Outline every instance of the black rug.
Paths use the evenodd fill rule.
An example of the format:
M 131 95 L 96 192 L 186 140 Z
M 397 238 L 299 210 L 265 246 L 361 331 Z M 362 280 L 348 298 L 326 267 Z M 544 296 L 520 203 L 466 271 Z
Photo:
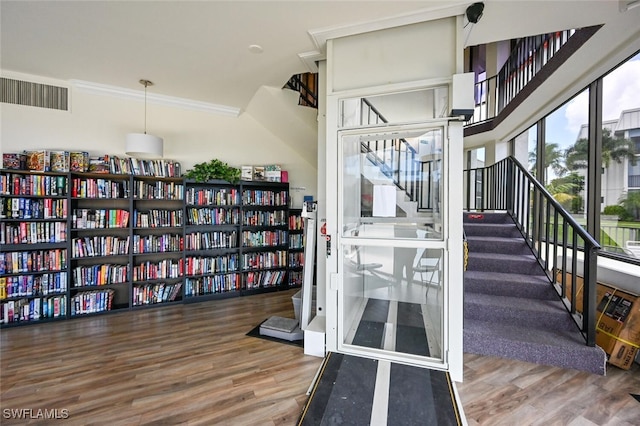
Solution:
M 276 338 L 271 336 L 261 335 L 260 332 L 260 326 L 269 319 L 267 318 L 259 324 L 246 334 L 247 336 L 254 337 L 275 342 L 288 344 L 300 347 L 304 347 L 304 339 L 290 341 L 285 339 Z
M 379 411 L 374 405 L 378 364 L 377 360 L 329 352 L 322 367 L 320 375 L 304 408 L 298 423 L 299 426 L 346 424 L 353 425 L 370 425 Z M 394 363 L 391 363 L 386 414 L 386 425 L 428 425 L 457 426 L 462 424 L 461 418 L 450 378 L 446 372 Z

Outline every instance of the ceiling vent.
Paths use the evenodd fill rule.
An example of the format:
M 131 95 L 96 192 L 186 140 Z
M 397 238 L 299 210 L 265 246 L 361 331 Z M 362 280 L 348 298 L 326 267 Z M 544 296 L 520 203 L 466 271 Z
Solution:
M 49 85 L 31 82 L 6 78 L 0 78 L 0 102 L 14 104 L 52 109 L 68 111 L 68 88 Z

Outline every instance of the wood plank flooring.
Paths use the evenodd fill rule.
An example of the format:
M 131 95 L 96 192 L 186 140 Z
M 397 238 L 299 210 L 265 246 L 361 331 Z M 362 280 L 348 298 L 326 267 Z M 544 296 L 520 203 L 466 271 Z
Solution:
M 306 392 L 323 360 L 303 354 L 303 348 L 245 336 L 248 331 L 271 315 L 294 317 L 291 297 L 296 290 L 247 297 L 124 312 L 61 322 L 2 329 L 0 339 L 0 424 L 129 425 L 199 425 L 295 425 L 307 398 Z M 637 365 L 629 372 L 610 367 L 606 377 L 508 360 L 465 354 L 465 382 L 457 385 L 469 425 L 531 424 L 622 425 L 640 424 L 640 405 L 628 392 L 640 393 L 640 370 Z M 36 418 L 39 410 L 56 410 L 59 415 L 69 414 L 65 420 L 23 420 L 7 418 L 11 410 L 28 410 Z

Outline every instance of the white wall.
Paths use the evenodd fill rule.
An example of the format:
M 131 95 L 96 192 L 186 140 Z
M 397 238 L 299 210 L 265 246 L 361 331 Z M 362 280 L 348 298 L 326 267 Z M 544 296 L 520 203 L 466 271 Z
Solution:
M 197 163 L 217 158 L 233 166 L 261 164 L 279 164 L 289 172 L 289 180 L 292 187 L 305 187 L 305 195 L 317 195 L 317 164 L 311 164 L 258 123 L 250 114 L 243 113 L 236 117 L 147 103 L 147 132 L 164 138 L 164 158 L 180 161 L 184 171 Z M 0 138 L 0 151 L 7 153 L 33 149 L 57 149 L 87 151 L 94 156 L 107 154 L 125 157 L 125 135 L 130 132 L 144 132 L 144 103 L 140 101 L 84 92 L 72 86 L 70 92 L 70 112 L 66 112 L 4 103 L 0 104 L 1 123 Z M 68 86 L 63 80 L 59 85 Z

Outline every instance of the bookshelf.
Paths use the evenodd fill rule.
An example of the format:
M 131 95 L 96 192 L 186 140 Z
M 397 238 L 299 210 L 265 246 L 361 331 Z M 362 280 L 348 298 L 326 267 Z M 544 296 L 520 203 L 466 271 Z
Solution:
M 184 244 L 185 266 L 185 302 L 235 296 L 239 295 L 242 288 L 242 278 L 239 272 L 240 268 L 239 236 L 240 230 L 241 192 L 240 187 L 227 182 L 214 180 L 203 183 L 187 180 L 185 201 L 186 215 L 186 222 Z
M 288 279 L 288 287 L 301 287 L 303 282 L 304 250 L 304 220 L 302 217 L 302 209 L 289 209 L 289 249 L 288 266 L 289 270 Z
M 132 197 L 131 270 L 131 306 L 135 308 L 182 301 L 182 289 L 184 282 L 184 261 L 183 257 L 184 235 L 184 203 L 185 187 L 182 177 L 161 177 L 142 175 L 132 175 Z
M 243 182 L 241 186 L 242 190 L 242 220 L 240 232 L 243 292 L 247 294 L 266 291 L 274 291 L 280 288 L 287 288 L 288 256 L 288 220 L 289 190 L 288 183 L 270 182 Z
M 301 278 L 302 232 L 298 210 L 289 210 L 289 183 L 245 181 L 236 184 L 214 180 L 202 183 L 180 177 L 172 177 L 173 171 L 159 171 L 140 164 L 140 173 L 135 168 L 110 171 L 130 171 L 135 174 L 96 172 L 38 172 L 0 169 L 0 327 L 76 318 L 133 309 L 142 309 L 175 303 L 185 303 L 248 295 L 298 286 Z
M 128 175 L 97 173 L 70 173 L 70 203 L 71 207 L 70 230 L 70 268 L 69 317 L 75 317 L 129 308 L 130 241 L 131 179 Z
M 18 325 L 65 318 L 67 314 L 68 286 L 68 203 L 68 175 L 59 173 L 36 173 L 25 171 L 1 170 L 0 176 L 0 319 L 2 323 Z

